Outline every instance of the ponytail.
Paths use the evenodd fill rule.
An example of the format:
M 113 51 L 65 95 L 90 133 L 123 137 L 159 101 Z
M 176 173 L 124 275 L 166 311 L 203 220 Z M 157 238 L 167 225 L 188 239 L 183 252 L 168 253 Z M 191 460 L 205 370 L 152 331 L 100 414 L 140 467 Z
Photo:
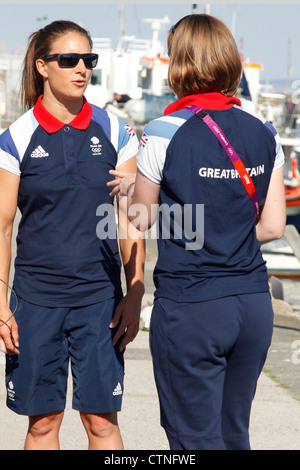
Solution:
M 36 60 L 50 53 L 53 42 L 59 37 L 71 32 L 76 32 L 85 36 L 88 40 L 92 49 L 93 44 L 90 34 L 85 29 L 73 22 L 60 20 L 62 21 L 55 21 L 29 36 L 29 41 L 27 51 L 24 59 L 23 66 L 21 86 L 21 103 L 24 110 L 32 108 L 36 103 L 40 95 L 43 94 L 44 85 L 43 78 L 36 69 Z
M 27 51 L 24 59 L 23 66 L 22 78 L 21 95 L 21 103 L 24 110 L 30 109 L 35 105 L 37 101 L 39 96 L 43 93 L 43 78 L 38 72 L 36 68 L 35 62 L 37 58 L 35 52 L 35 48 L 36 40 L 40 32 L 32 33 L 29 39 L 29 43 Z

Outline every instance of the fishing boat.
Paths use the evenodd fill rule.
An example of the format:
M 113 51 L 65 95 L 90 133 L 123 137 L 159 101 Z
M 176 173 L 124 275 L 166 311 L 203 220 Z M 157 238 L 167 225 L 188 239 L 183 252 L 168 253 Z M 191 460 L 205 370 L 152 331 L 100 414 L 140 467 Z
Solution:
M 300 121 L 299 117 L 298 104 L 293 102 L 293 100 L 289 93 L 277 93 L 270 91 L 267 92 L 261 91 L 258 96 L 258 111 L 263 117 L 274 125 L 280 136 L 282 146 L 285 156 L 284 178 L 286 202 L 287 222 L 297 226 L 300 230 L 300 136 Z
M 287 211 L 287 216 L 295 215 L 300 213 L 300 184 L 298 184 L 298 185 L 294 187 L 289 185 L 285 186 L 286 201 Z
M 286 159 L 284 170 L 284 177 L 286 204 L 287 222 L 287 227 L 294 226 L 300 234 L 300 175 L 299 171 L 300 153 L 300 139 L 297 137 L 283 137 L 281 140 Z M 290 244 L 284 236 L 281 240 L 262 246 L 263 256 L 266 262 L 268 272 L 270 277 L 274 276 L 279 278 L 300 279 L 300 262 Z M 299 238 L 297 243 L 299 244 Z

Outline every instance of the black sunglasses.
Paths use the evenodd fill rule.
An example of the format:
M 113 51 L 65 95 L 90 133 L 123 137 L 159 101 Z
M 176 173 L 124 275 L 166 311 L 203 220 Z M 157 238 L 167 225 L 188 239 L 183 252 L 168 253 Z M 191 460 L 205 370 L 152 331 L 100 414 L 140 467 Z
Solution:
M 98 62 L 98 54 L 92 53 L 81 54 L 73 53 L 64 53 L 60 54 L 56 54 L 46 55 L 42 57 L 42 60 L 47 61 L 54 60 L 52 59 L 57 59 L 59 67 L 64 68 L 71 68 L 75 67 L 78 63 L 80 59 L 83 59 L 86 68 L 90 69 L 95 68 Z

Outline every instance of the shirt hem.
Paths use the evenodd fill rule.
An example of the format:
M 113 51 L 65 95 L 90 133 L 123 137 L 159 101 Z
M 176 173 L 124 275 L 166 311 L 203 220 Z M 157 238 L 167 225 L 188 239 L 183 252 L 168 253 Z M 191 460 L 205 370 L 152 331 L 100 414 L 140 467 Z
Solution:
M 28 295 L 20 290 L 14 287 L 17 296 L 29 303 L 36 305 L 47 307 L 81 307 L 98 303 L 114 298 L 123 297 L 122 289 L 118 290 L 117 288 L 113 293 L 110 289 L 106 294 L 102 292 L 95 296 L 88 297 L 82 297 L 79 299 L 66 299 L 62 300 L 57 298 L 51 301 L 49 298 L 40 298 Z
M 179 303 L 195 303 L 209 301 L 222 298 L 246 294 L 251 294 L 266 293 L 270 291 L 269 285 L 262 288 L 255 288 L 236 290 L 238 291 L 225 292 L 214 295 L 207 295 L 195 296 L 194 294 L 190 295 L 174 295 L 174 292 L 170 293 L 165 292 L 165 290 L 161 288 L 154 292 L 154 299 L 165 298 L 172 300 Z
M 6 164 L 0 163 L 0 168 L 4 170 L 17 176 L 21 176 L 21 172 L 16 169 L 13 168 L 5 165 Z

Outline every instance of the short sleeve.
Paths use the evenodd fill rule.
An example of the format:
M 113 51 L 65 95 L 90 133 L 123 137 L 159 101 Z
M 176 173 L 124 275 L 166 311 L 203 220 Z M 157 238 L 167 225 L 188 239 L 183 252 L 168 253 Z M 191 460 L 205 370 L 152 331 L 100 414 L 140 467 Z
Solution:
M 133 129 L 130 125 L 123 121 L 119 119 L 119 126 L 118 145 L 117 152 L 118 154 L 117 167 L 121 165 L 133 157 L 137 156 L 138 148 L 138 140 L 136 135 Z
M 163 176 L 163 171 L 165 163 L 168 147 L 173 137 L 178 130 L 187 120 L 171 116 L 165 116 L 152 121 L 146 125 L 141 139 L 139 145 L 139 149 L 137 157 L 137 166 L 142 173 L 153 182 L 160 184 Z
M 151 135 L 150 136 L 145 132 L 144 132 L 140 141 L 138 154 L 137 157 L 137 166 L 140 171 L 148 178 L 159 185 L 162 179 L 163 171 L 166 155 L 167 148 L 169 143 L 169 140 L 159 137 Z
M 275 171 L 282 167 L 285 163 L 285 157 L 278 133 L 275 137 L 276 145 L 276 155 L 274 164 L 273 171 Z
M 0 137 L 0 168 L 10 172 L 19 176 L 21 174 L 20 167 L 20 158 L 17 149 L 11 136 L 10 130 L 8 128 Z

